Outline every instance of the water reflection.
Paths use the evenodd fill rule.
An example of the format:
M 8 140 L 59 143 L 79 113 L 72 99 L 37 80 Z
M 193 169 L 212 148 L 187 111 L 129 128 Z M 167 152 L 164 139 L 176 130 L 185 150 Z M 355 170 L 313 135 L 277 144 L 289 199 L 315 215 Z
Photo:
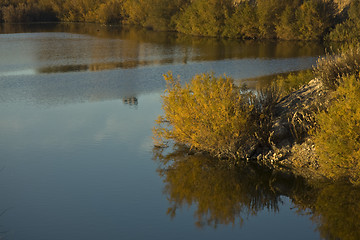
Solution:
M 318 56 L 324 52 L 324 47 L 319 44 L 294 42 L 270 42 L 239 41 L 222 39 L 190 37 L 174 33 L 156 32 L 130 27 L 109 27 L 93 24 L 59 23 L 61 24 L 32 24 L 28 25 L 18 24 L 14 25 L 6 24 L 1 24 L 0 56 L 7 56 L 0 58 L 0 102 L 11 102 L 20 100 L 37 104 L 57 105 L 70 103 L 124 99 L 125 104 L 128 97 L 140 97 L 144 94 L 164 91 L 165 85 L 162 75 L 171 70 L 176 75 L 180 75 L 185 82 L 198 73 L 211 71 L 218 75 L 225 74 L 241 80 L 248 78 L 297 70 L 311 67 L 315 62 Z M 249 85 L 256 85 L 258 81 L 253 81 Z
M 13 33 L 56 32 L 62 32 L 87 35 L 105 39 L 119 39 L 130 40 L 137 43 L 152 43 L 171 46 L 171 45 L 186 46 L 190 46 L 198 51 L 193 51 L 188 48 L 183 49 L 184 57 L 184 63 L 188 60 L 187 56 L 194 60 L 215 60 L 233 58 L 286 58 L 312 56 L 318 56 L 324 54 L 324 46 L 320 43 L 316 42 L 296 41 L 242 41 L 227 39 L 206 38 L 189 36 L 181 34 L 165 32 L 156 32 L 130 26 L 108 26 L 93 24 L 75 23 L 50 23 L 46 24 L 0 24 L 0 34 Z M 239 41 L 243 45 L 239 48 Z M 130 48 L 128 52 L 134 52 Z
M 123 98 L 123 103 L 131 106 L 136 106 L 138 105 L 138 101 L 137 97 L 131 96 L 133 97 L 127 97 Z
M 164 191 L 168 198 L 169 204 L 168 214 L 173 218 L 180 209 L 195 205 L 195 224 L 200 227 L 207 226 L 216 227 L 220 224 L 244 224 L 249 216 L 256 215 L 264 209 L 276 213 L 281 208 L 283 196 L 288 197 L 292 202 L 299 215 L 308 214 L 313 222 L 317 224 L 317 229 L 323 239 L 336 239 L 351 240 L 360 239 L 360 189 L 340 183 L 336 184 L 324 183 L 311 184 L 307 183 L 301 178 L 297 178 L 291 175 L 256 166 L 246 165 L 234 167 L 202 155 L 187 155 L 188 151 L 176 146 L 175 151 L 165 153 L 163 149 L 154 148 L 154 158 L 159 164 L 158 172 L 165 184 Z
M 8 51 L 26 50 L 23 45 L 15 45 L 18 41 L 32 40 L 31 45 L 36 55 L 36 61 L 31 58 L 31 64 L 36 63 L 37 73 L 55 73 L 85 71 L 98 71 L 122 68 L 126 69 L 152 65 L 177 64 L 185 64 L 192 62 L 214 61 L 228 59 L 268 59 L 317 57 L 324 54 L 324 47 L 321 43 L 311 42 L 283 41 L 242 41 L 222 39 L 193 37 L 175 33 L 157 32 L 126 26 L 104 26 L 95 24 L 69 23 L 53 23 L 49 24 L 0 24 L 0 34 L 11 33 L 33 33 L 29 40 L 29 35 L 13 36 L 8 37 L 13 43 L 13 49 Z M 10 51 L 3 54 L 11 56 Z M 50 32 L 55 33 L 51 35 L 44 34 Z
M 230 224 L 243 223 L 247 216 L 252 215 L 256 215 L 260 210 L 267 209 L 270 211 L 277 212 L 281 203 L 280 194 L 278 193 L 280 186 L 276 187 L 275 180 L 271 172 L 266 169 L 257 169 L 249 167 L 239 168 L 229 167 L 205 156 L 187 155 L 180 147 L 178 150 L 164 156 L 160 149 L 155 149 L 155 157 L 161 164 L 158 170 L 159 175 L 163 177 L 165 185 L 164 192 L 167 194 L 170 206 L 167 213 L 174 218 L 177 210 L 190 205 L 196 205 L 195 217 L 197 226 L 202 226 L 206 225 L 215 227 L 219 224 Z
M 84 64 L 74 65 L 54 66 L 42 67 L 37 70 L 38 73 L 43 73 L 47 74 L 54 73 L 79 72 L 86 71 L 95 71 L 93 72 L 108 70 L 117 69 L 121 68 L 122 69 L 129 69 L 143 66 L 152 65 L 160 65 L 165 64 L 172 63 L 172 59 L 160 59 L 162 60 L 146 61 L 129 61 L 109 63 L 100 63 Z
M 314 205 L 315 213 L 313 219 L 318 225 L 318 230 L 324 239 L 331 239 L 354 240 L 360 239 L 360 189 L 344 184 L 331 184 L 324 187 L 318 194 Z

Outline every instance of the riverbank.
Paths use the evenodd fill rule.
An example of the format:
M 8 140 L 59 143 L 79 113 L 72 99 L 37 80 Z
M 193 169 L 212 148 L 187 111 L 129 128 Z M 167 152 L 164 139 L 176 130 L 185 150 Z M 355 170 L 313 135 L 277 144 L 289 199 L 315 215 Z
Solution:
M 164 76 L 168 86 L 163 99 L 164 116 L 160 116 L 154 129 L 156 144 L 162 145 L 166 139 L 171 139 L 178 143 L 186 145 L 192 150 L 208 152 L 212 156 L 235 163 L 245 160 L 255 162 L 274 168 L 285 169 L 294 173 L 313 178 L 318 175 L 333 180 L 344 180 L 356 184 L 360 184 L 360 110 L 360 77 L 359 72 L 360 50 L 359 46 L 350 46 L 341 52 L 319 59 L 313 73 L 313 80 L 285 95 L 286 89 L 275 80 L 275 84 L 258 91 L 249 91 L 240 86 L 234 85 L 233 79 L 226 76 L 216 77 L 212 74 L 202 74 L 194 76 L 191 82 L 182 87 L 180 79 L 175 79 L 171 73 Z M 295 80 L 302 80 L 306 74 L 297 76 Z
M 210 1 L 204 0 L 193 1 L 183 0 L 176 1 L 162 0 L 145 0 L 141 1 L 123 0 L 114 0 L 110 1 L 96 0 L 72 1 L 68 0 L 60 1 L 16 0 L 11 0 L 0 3 L 0 22 L 11 23 L 22 23 L 52 21 L 71 22 L 82 22 L 106 24 L 128 24 L 140 26 L 157 31 L 174 31 L 191 35 L 223 38 L 248 39 L 314 40 L 347 41 L 351 39 L 360 39 L 358 32 L 360 19 L 358 15 L 360 4 L 360 0 L 334 1 L 319 1 L 315 0 L 291 1 L 276 1 L 260 0 L 252 1 L 214 0 Z
M 351 47 L 336 54 L 328 56 L 319 60 L 315 70 L 316 79 L 311 81 L 305 86 L 287 96 L 275 105 L 275 115 L 272 135 L 274 139 L 273 149 L 285 152 L 288 157 L 282 164 L 294 172 L 311 178 L 318 175 L 334 180 L 345 180 L 357 185 L 360 181 L 360 127 L 359 123 L 360 117 L 359 107 L 360 79 L 358 62 L 360 57 L 360 47 Z M 286 144 L 280 144 L 287 141 L 292 148 L 286 149 Z M 278 158 L 272 162 L 281 162 Z
M 325 177 L 317 171 L 319 167 L 318 157 L 316 153 L 316 148 L 312 139 L 308 134 L 309 130 L 314 127 L 314 113 L 326 108 L 328 104 L 328 92 L 324 87 L 322 83 L 319 79 L 314 79 L 305 85 L 281 99 L 275 106 L 275 114 L 270 141 L 271 145 L 271 149 L 258 149 L 258 153 L 251 157 L 261 164 L 272 168 L 302 176 L 306 179 L 322 179 Z

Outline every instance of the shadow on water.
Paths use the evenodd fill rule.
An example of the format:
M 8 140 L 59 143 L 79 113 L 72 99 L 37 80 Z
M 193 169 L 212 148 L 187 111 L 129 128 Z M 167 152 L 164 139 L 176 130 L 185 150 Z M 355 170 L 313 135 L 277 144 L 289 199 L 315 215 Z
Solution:
M 195 206 L 195 224 L 200 227 L 209 226 L 215 228 L 219 225 L 238 224 L 245 224 L 248 217 L 256 215 L 261 211 L 265 210 L 276 213 L 282 204 L 282 197 L 288 197 L 291 201 L 299 215 L 307 214 L 316 225 L 321 237 L 325 239 L 336 239 L 351 240 L 360 239 L 360 189 L 341 183 L 334 184 L 330 183 L 306 183 L 304 179 L 258 166 L 250 165 L 249 164 L 235 167 L 223 162 L 201 155 L 188 155 L 187 151 L 176 145 L 174 151 L 165 153 L 168 150 L 154 148 L 154 159 L 159 165 L 157 171 L 165 183 L 164 192 L 167 196 L 170 206 L 167 213 L 172 218 L 176 217 L 177 211 L 190 206 Z

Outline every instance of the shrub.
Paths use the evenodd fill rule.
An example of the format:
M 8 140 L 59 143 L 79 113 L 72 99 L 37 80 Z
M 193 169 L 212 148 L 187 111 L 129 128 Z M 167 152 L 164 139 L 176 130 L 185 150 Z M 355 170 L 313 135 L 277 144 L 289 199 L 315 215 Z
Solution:
M 237 5 L 234 13 L 230 16 L 226 18 L 225 23 L 224 30 L 222 34 L 223 36 L 233 38 L 250 39 L 254 39 L 259 37 L 259 32 L 257 24 L 258 20 L 257 17 L 256 9 L 255 5 L 251 4 L 248 2 L 244 2 Z
M 339 87 L 334 93 L 334 101 L 330 107 L 325 111 L 319 113 L 316 118 L 317 119 L 318 129 L 314 135 L 314 140 L 317 152 L 319 156 L 319 163 L 323 173 L 327 177 L 336 179 L 344 177 L 348 178 L 354 183 L 360 184 L 360 97 L 360 82 L 357 77 L 360 75 L 340 78 L 338 82 L 340 83 Z
M 163 31 L 170 30 L 175 30 L 175 25 L 173 22 L 173 18 L 176 18 L 182 7 L 186 6 L 189 0 L 147 0 L 147 8 L 145 8 L 147 13 L 143 26 L 157 30 Z
M 149 5 L 149 1 L 145 0 L 126 0 L 124 4 L 124 8 L 126 9 L 126 13 L 128 17 L 128 22 L 131 24 L 145 25 L 144 24 L 148 15 L 148 12 L 145 10 L 149 8 L 148 3 Z
M 321 39 L 332 25 L 334 21 L 335 17 L 335 6 L 332 0 L 328 1 L 322 0 L 305 0 L 303 4 L 298 9 L 296 13 L 299 31 L 300 32 L 299 39 L 304 40 L 316 40 Z
M 67 0 L 62 4 L 62 8 L 64 13 L 62 17 L 64 19 L 61 19 L 67 21 L 71 21 L 78 22 L 76 21 L 85 22 L 96 22 L 96 11 L 100 5 L 105 0 Z
M 317 65 L 315 69 L 315 76 L 319 78 L 327 89 L 335 90 L 339 84 L 339 79 L 344 76 L 349 75 L 353 75 L 358 76 L 360 71 L 360 45 L 357 46 L 350 46 L 348 49 L 344 50 L 340 53 L 332 55 L 327 54 L 325 57 L 319 59 Z
M 123 19 L 124 15 L 123 4 L 124 0 L 113 0 L 105 3 L 102 3 L 97 10 L 97 21 L 104 24 L 116 23 L 119 24 Z
M 282 4 L 278 3 L 280 2 L 276 0 L 257 0 L 257 12 L 260 36 L 263 38 L 276 38 L 275 27 L 275 23 L 279 20 L 277 19 L 277 15 L 281 10 Z
M 360 0 L 353 0 L 350 5 L 348 13 L 348 19 L 344 22 L 337 25 L 336 26 L 329 34 L 327 38 L 330 40 L 335 41 L 360 41 Z
M 275 27 L 276 29 L 276 33 L 277 37 L 281 39 L 290 40 L 297 39 L 298 37 L 298 31 L 296 23 L 296 19 L 294 14 L 295 8 L 293 8 L 289 4 L 281 14 L 278 22 Z
M 165 78 L 167 85 L 166 93 L 163 97 L 163 107 L 165 114 L 158 119 L 158 125 L 154 130 L 155 138 L 161 141 L 168 139 L 172 139 L 179 143 L 185 144 L 192 148 L 208 152 L 217 157 L 224 157 L 232 159 L 242 158 L 246 157 L 247 152 L 254 140 L 250 118 L 253 107 L 252 103 L 252 97 L 246 93 L 241 93 L 240 88 L 235 86 L 232 79 L 225 76 L 216 78 L 213 74 L 206 74 L 196 75 L 189 83 L 182 87 L 179 79 L 174 79 L 170 72 Z
M 57 19 L 56 14 L 52 8 L 50 3 L 46 2 L 38 1 L 24 1 L 22 2 L 14 2 L 11 4 L 0 4 L 1 11 L 0 14 L 0 20 L 2 19 L 4 22 L 13 23 L 34 22 L 39 21 L 56 21 Z
M 280 93 L 283 97 L 289 93 L 298 89 L 309 82 L 313 79 L 314 79 L 314 74 L 312 70 L 305 70 L 301 71 L 288 73 L 286 76 L 282 75 L 277 76 L 277 77 L 274 84 L 276 84 L 280 90 L 282 92 Z
M 231 0 L 194 0 L 182 11 L 174 21 L 176 25 L 176 30 L 180 32 L 194 35 L 211 36 L 220 36 L 223 30 L 225 20 L 231 10 L 233 5 Z

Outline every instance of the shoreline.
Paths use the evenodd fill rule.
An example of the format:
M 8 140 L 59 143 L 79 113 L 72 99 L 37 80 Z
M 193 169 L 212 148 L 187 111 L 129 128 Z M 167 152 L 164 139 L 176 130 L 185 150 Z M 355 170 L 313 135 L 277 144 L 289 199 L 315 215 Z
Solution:
M 320 176 L 316 171 L 319 167 L 315 150 L 316 147 L 307 132 L 312 128 L 314 115 L 315 112 L 325 108 L 326 102 L 327 92 L 324 88 L 320 80 L 315 78 L 308 83 L 297 90 L 292 92 L 281 99 L 275 106 L 275 115 L 271 131 L 272 131 L 270 142 L 272 148 L 255 156 L 257 161 L 271 167 L 281 169 L 287 169 L 294 173 L 309 177 L 309 173 L 313 177 L 319 178 Z

